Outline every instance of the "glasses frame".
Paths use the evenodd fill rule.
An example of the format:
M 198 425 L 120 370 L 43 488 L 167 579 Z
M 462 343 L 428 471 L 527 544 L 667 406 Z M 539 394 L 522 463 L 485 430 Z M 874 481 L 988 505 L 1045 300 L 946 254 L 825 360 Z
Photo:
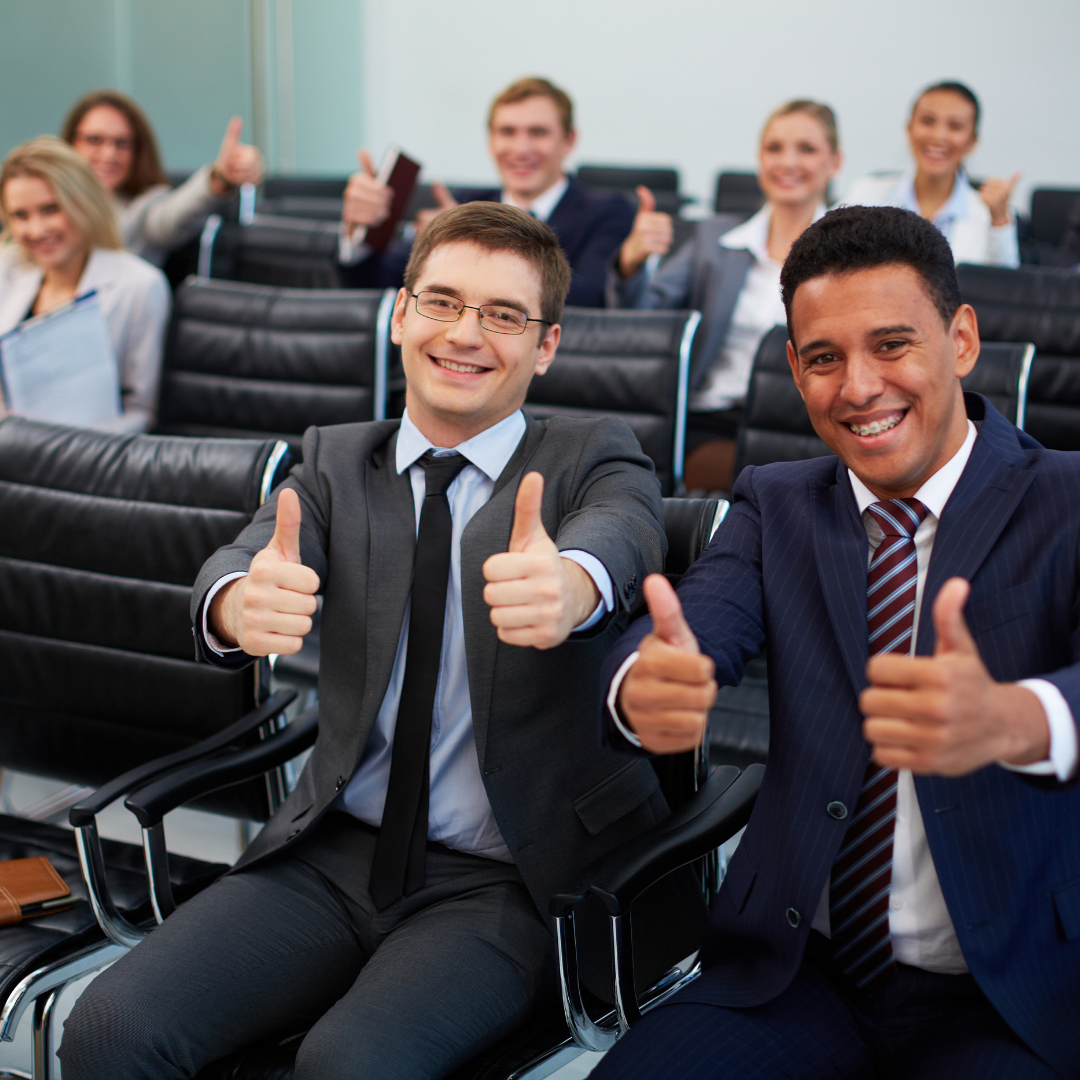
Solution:
M 477 310 L 480 327 L 485 331 L 510 336 L 521 336 L 527 331 L 529 322 L 535 322 L 552 325 L 549 320 L 535 318 L 525 315 L 526 325 L 519 331 L 493 329 L 484 324 L 481 308 L 496 306 L 504 307 L 508 305 L 485 305 L 477 306 L 464 304 L 459 299 L 448 294 L 436 293 L 435 294 L 462 304 L 457 316 L 454 320 L 438 319 L 419 310 L 419 297 L 422 293 L 408 293 L 414 300 L 414 306 L 418 315 L 436 321 L 448 323 L 459 322 L 466 310 Z M 433 290 L 424 290 L 421 292 L 433 292 Z
M 76 130 L 74 137 L 74 142 L 83 142 L 96 147 L 110 147 L 118 152 L 134 153 L 138 141 L 134 138 L 128 139 L 92 134 L 85 134 Z

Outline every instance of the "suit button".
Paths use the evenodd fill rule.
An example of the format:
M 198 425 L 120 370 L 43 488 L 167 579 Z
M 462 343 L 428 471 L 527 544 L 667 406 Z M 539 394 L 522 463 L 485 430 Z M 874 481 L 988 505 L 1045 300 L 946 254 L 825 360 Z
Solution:
M 300 835 L 301 830 L 297 829 L 288 834 L 286 842 L 290 842 L 298 836 Z
M 847 807 L 841 801 L 832 801 L 827 804 L 826 811 L 831 817 L 837 820 L 842 820 L 846 818 L 848 813 Z
M 345 782 L 343 777 L 339 775 L 336 779 L 335 784 L 335 791 L 340 791 L 343 786 Z
M 629 600 L 635 595 L 636 589 L 636 581 L 632 580 L 624 585 L 624 597 Z
M 801 922 L 801 915 L 795 908 L 788 908 L 786 912 L 786 917 L 789 924 L 792 928 L 798 928 Z

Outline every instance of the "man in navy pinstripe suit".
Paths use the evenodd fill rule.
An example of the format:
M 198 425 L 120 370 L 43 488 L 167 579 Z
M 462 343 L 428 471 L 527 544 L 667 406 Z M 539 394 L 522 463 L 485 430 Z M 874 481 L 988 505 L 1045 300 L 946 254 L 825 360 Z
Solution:
M 934 227 L 910 212 L 888 208 L 845 208 L 826 215 L 797 241 L 782 272 L 791 368 L 816 431 L 838 456 L 743 470 L 725 523 L 675 593 L 659 575 L 645 582 L 651 615 L 631 627 L 606 660 L 604 738 L 629 752 L 675 753 L 700 743 L 717 683 L 736 684 L 747 660 L 765 649 L 770 672 L 771 754 L 760 797 L 714 907 L 701 978 L 641 1022 L 599 1065 L 597 1078 L 743 1077 L 1009 1080 L 1080 1076 L 1080 800 L 1076 716 L 1080 715 L 1080 455 L 1047 451 L 960 384 L 980 351 L 975 314 L 960 298 L 949 247 Z

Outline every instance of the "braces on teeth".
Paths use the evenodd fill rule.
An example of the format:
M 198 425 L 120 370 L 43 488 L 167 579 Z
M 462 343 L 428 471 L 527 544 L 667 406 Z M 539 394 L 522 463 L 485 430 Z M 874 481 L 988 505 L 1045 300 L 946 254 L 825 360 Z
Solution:
M 875 421 L 865 425 L 849 425 L 850 429 L 855 433 L 861 436 L 875 435 L 891 429 L 903 418 L 898 416 L 897 418 L 881 422 Z

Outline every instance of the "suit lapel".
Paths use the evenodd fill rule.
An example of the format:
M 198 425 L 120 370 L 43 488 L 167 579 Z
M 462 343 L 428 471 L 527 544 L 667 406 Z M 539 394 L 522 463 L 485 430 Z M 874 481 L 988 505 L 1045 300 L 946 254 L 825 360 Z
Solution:
M 699 307 L 709 312 L 707 336 L 699 333 L 691 364 L 690 386 L 692 390 L 698 387 L 716 359 L 728 332 L 736 303 L 754 258 L 748 250 L 723 248 L 716 239 L 719 250 L 713 272 L 716 279 L 707 302 L 704 296 L 693 297 L 690 306 Z
M 868 545 L 866 532 L 859 515 L 856 500 L 844 467 L 838 461 L 836 483 L 811 481 L 811 500 L 815 508 L 813 519 L 815 557 L 826 607 L 850 679 L 857 694 L 867 685 L 865 668 L 869 653 L 865 598 L 867 585 Z

